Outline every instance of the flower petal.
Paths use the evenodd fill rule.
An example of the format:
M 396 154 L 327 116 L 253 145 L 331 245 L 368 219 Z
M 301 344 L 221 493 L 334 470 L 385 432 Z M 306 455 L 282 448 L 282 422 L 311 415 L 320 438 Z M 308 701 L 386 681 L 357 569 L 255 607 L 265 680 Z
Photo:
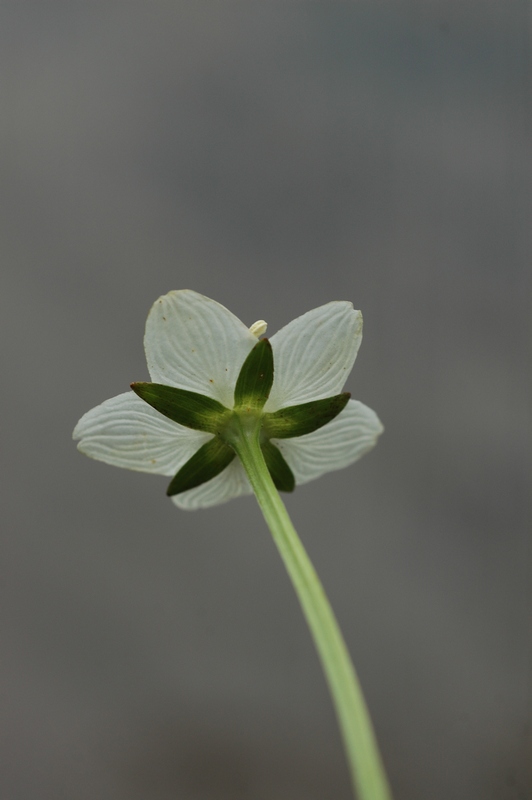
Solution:
M 354 362 L 362 337 L 362 316 L 360 311 L 355 311 L 348 301 L 335 301 L 310 311 L 294 320 L 270 338 L 274 356 L 274 383 L 268 400 L 264 408 L 265 412 L 275 411 L 280 408 L 312 401 L 338 394 L 343 387 Z
M 252 490 L 239 459 L 235 458 L 223 472 L 211 480 L 195 488 L 173 496 L 172 501 L 179 507 L 186 510 L 194 510 L 208 507 L 223 503 L 238 496 L 251 494 Z
M 152 307 L 147 319 L 144 343 L 149 372 L 153 382 L 169 385 L 210 396 L 229 408 L 233 407 L 234 390 L 241 367 L 250 351 L 257 343 L 257 339 L 241 321 L 223 306 L 205 296 L 189 290 L 171 291 L 158 299 Z
M 78 448 L 84 454 L 112 465 L 138 471 L 173 476 L 180 468 L 213 435 L 184 427 L 164 417 L 131 391 L 110 399 L 86 413 L 79 421 L 74 431 L 73 438 L 79 439 Z
M 375 412 L 358 401 L 350 400 L 344 410 L 332 421 L 318 430 L 300 437 L 272 441 L 278 446 L 294 474 L 298 485 L 312 480 L 327 472 L 343 468 L 356 461 L 376 444 L 377 437 L 382 433 L 383 427 Z

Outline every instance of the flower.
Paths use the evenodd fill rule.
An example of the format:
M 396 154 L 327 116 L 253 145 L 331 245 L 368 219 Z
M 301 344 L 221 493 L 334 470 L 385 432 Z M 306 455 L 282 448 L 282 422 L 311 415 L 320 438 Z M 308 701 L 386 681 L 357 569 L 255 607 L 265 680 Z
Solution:
M 181 289 L 158 298 L 148 315 L 144 343 L 151 384 L 132 384 L 133 390 L 107 400 L 84 415 L 77 424 L 73 435 L 82 453 L 112 465 L 150 473 L 174 476 L 209 442 L 217 438 L 214 426 L 230 416 L 235 403 L 235 386 L 267 326 L 262 319 L 249 328 L 222 305 L 195 292 Z M 281 454 L 281 461 L 298 484 L 303 484 L 327 472 L 348 466 L 373 447 L 383 428 L 376 414 L 364 404 L 339 394 L 355 360 L 362 336 L 362 315 L 348 302 L 330 302 L 296 318 L 269 339 L 273 356 L 273 383 L 260 412 L 272 435 L 266 443 L 271 454 Z M 225 459 L 221 450 L 220 472 L 205 482 L 171 497 L 180 508 L 191 509 L 211 506 L 251 492 L 251 487 L 238 457 Z M 289 430 L 294 405 L 310 409 L 327 406 L 337 403 L 313 431 L 300 435 Z M 190 400 L 184 425 L 168 417 L 168 401 L 174 395 Z M 262 339 L 260 350 L 266 352 L 267 340 Z M 151 398 L 156 389 L 164 400 Z M 163 414 L 149 403 L 165 408 Z

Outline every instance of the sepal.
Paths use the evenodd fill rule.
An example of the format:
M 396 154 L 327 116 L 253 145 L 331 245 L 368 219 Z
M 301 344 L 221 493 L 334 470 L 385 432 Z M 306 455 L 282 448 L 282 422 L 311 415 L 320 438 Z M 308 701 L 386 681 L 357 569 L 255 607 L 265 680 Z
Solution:
M 283 408 L 275 412 L 265 414 L 263 420 L 263 432 L 266 437 L 279 439 L 297 437 L 316 431 L 334 419 L 345 407 L 350 397 L 350 393 L 344 393 L 328 398 Z
M 167 496 L 172 496 L 194 488 L 216 477 L 231 463 L 235 456 L 235 451 L 218 437 L 214 437 L 203 445 L 181 468 L 173 478 L 167 489 Z
M 198 393 L 161 384 L 146 382 L 131 383 L 132 390 L 143 400 L 166 417 L 186 427 L 209 433 L 217 433 L 223 425 L 229 412 L 223 405 L 214 399 Z
M 268 399 L 273 382 L 274 369 L 272 348 L 268 339 L 262 339 L 254 347 L 245 360 L 236 383 L 234 396 L 235 408 L 244 407 L 251 409 L 261 410 Z
M 279 450 L 274 444 L 269 441 L 265 441 L 261 443 L 261 449 L 267 466 L 275 486 L 280 491 L 290 492 L 294 491 L 295 485 L 295 478 L 292 471 Z

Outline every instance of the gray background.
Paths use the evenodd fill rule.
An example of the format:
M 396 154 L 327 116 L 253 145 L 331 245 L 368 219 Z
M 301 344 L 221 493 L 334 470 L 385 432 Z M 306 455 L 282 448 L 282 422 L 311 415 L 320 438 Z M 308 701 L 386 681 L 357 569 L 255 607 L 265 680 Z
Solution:
M 532 797 L 527 767 L 530 668 L 527 438 L 529 267 L 527 262 L 530 164 L 529 4 L 522 2 L 202 2 L 6 2 L 1 9 L 1 228 L 2 487 L 1 670 L 2 686 L 0 796 L 3 800 L 307 800 L 351 797 L 336 724 L 318 663 L 295 598 L 253 498 L 197 513 L 180 512 L 164 496 L 167 480 L 114 469 L 80 456 L 70 438 L 80 414 L 147 375 L 142 348 L 144 321 L 152 301 L 170 289 L 193 288 L 223 303 L 248 324 L 263 316 L 274 330 L 309 309 L 333 299 L 350 299 L 365 315 L 365 338 L 347 389 L 379 413 L 387 429 L 376 450 L 349 469 L 300 488 L 286 503 L 331 597 L 361 677 L 397 800 L 521 800 Z

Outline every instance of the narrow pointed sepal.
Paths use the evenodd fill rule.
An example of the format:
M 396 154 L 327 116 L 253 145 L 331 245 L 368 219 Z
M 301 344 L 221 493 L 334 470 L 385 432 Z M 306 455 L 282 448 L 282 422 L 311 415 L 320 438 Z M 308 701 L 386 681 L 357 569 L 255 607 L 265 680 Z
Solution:
M 243 407 L 261 410 L 268 399 L 273 382 L 274 369 L 272 348 L 268 339 L 262 339 L 253 348 L 244 362 L 237 380 L 234 397 L 235 408 Z
M 211 398 L 201 394 L 161 384 L 146 382 L 138 382 L 131 384 L 132 390 L 143 400 L 166 417 L 186 427 L 210 433 L 217 433 L 223 424 L 229 412 L 222 404 Z
M 295 478 L 289 466 L 282 455 L 279 449 L 269 441 L 261 442 L 262 452 L 267 466 L 275 486 L 280 491 L 290 492 L 294 491 L 295 485 Z
M 327 424 L 337 416 L 345 407 L 350 397 L 350 393 L 343 393 L 332 397 L 284 408 L 272 413 L 265 414 L 263 421 L 263 432 L 269 438 L 289 438 L 301 436 L 315 431 Z
M 167 490 L 167 496 L 176 495 L 205 483 L 220 474 L 231 462 L 235 456 L 235 451 L 218 437 L 214 437 L 202 446 L 180 469 L 170 483 Z

